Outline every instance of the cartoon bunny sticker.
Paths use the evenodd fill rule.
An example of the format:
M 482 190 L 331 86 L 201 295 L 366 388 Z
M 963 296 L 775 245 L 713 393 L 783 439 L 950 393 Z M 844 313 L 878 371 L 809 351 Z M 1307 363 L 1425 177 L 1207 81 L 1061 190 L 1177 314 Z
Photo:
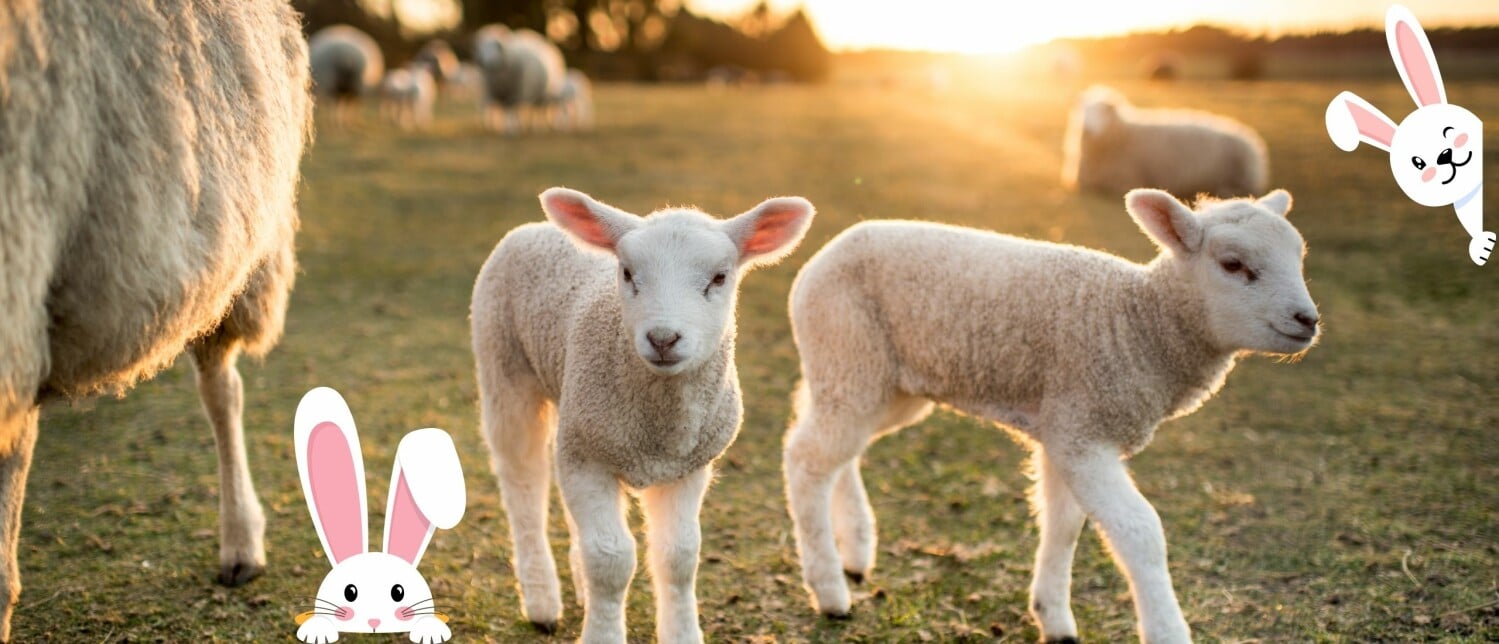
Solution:
M 446 617 L 438 612 L 430 587 L 416 568 L 436 528 L 452 529 L 464 515 L 466 496 L 461 468 L 451 436 L 439 428 L 412 430 L 401 441 L 397 449 L 388 500 L 382 552 L 369 552 L 365 477 L 361 449 L 353 417 L 342 397 L 334 389 L 319 387 L 303 395 L 294 419 L 295 449 L 302 487 L 317 534 L 332 567 L 320 585 L 310 610 L 298 616 L 298 640 L 311 644 L 324 644 L 338 640 L 340 632 L 383 633 L 408 633 L 412 643 L 437 644 L 452 638 Z
M 1438 65 L 1424 30 L 1409 9 L 1395 4 L 1386 13 L 1387 44 L 1404 84 L 1418 107 L 1398 125 L 1379 110 L 1352 92 L 1343 91 L 1328 106 L 1325 117 L 1327 131 L 1337 147 L 1350 152 L 1363 142 L 1389 152 L 1392 171 L 1400 188 L 1414 201 L 1425 206 L 1454 206 L 1459 220 L 1470 237 L 1469 256 L 1477 265 L 1484 265 L 1495 246 L 1496 234 L 1483 229 L 1482 162 L 1482 121 L 1467 109 L 1448 103 Z

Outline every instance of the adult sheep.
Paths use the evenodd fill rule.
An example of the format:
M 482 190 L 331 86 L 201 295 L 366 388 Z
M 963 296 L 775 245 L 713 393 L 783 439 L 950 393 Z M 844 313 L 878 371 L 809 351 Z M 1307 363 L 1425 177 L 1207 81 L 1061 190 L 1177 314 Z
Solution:
M 564 88 L 566 69 L 560 50 L 542 35 L 530 30 L 512 30 L 496 23 L 480 29 L 475 36 L 475 59 L 483 74 L 483 119 L 486 127 L 512 134 L 520 130 L 520 112 L 530 112 L 530 120 L 537 122 L 544 120 L 544 112 L 558 101 Z
M 1201 193 L 1223 198 L 1261 194 L 1266 190 L 1269 175 L 1265 144 L 1253 129 L 1229 118 L 1198 111 L 1136 108 L 1111 88 L 1094 87 L 1083 94 L 1071 118 L 1064 141 L 1063 184 L 1069 188 L 1087 190 L 1116 197 L 1133 188 L 1144 186 L 1162 189 L 1187 199 Z
M 278 340 L 294 272 L 295 190 L 310 117 L 306 47 L 296 13 L 280 0 L 209 1 L 35 0 L 6 3 L 0 13 L 0 139 L 0 249 L 0 536 L 0 640 L 9 638 L 9 616 L 20 590 L 16 552 L 25 484 L 43 402 L 102 393 L 120 394 L 165 366 L 187 347 L 194 357 L 200 395 L 216 437 L 220 476 L 220 582 L 241 585 L 264 569 L 263 515 L 248 472 L 241 427 L 242 385 L 235 364 L 238 353 L 263 354 Z
M 310 38 L 308 46 L 314 90 L 320 98 L 334 101 L 335 125 L 343 126 L 350 120 L 350 113 L 361 98 L 378 88 L 384 76 L 384 58 L 376 42 L 368 35 L 354 27 L 346 25 L 333 25 L 320 30 Z

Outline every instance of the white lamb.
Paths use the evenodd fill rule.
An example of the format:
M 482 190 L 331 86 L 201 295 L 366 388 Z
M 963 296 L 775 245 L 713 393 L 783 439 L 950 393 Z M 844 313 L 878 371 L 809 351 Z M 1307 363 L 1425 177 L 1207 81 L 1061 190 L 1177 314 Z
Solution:
M 540 196 L 550 223 L 529 224 L 513 230 L 498 244 L 478 276 L 472 302 L 472 330 L 485 438 L 490 447 L 515 550 L 515 566 L 526 616 L 542 631 L 552 632 L 562 612 L 559 584 L 546 533 L 549 479 L 553 454 L 571 538 L 570 555 L 578 599 L 585 609 L 582 642 L 623 642 L 625 594 L 635 570 L 636 546 L 626 521 L 625 491 L 640 498 L 645 517 L 660 642 L 701 642 L 694 587 L 700 539 L 699 512 L 715 460 L 737 435 L 742 409 L 734 356 L 736 287 L 747 270 L 777 261 L 792 251 L 813 219 L 813 206 L 802 198 L 775 198 L 724 222 L 692 209 L 668 208 L 642 218 L 602 204 L 579 192 L 553 187 Z
M 545 114 L 561 95 L 566 72 L 563 56 L 556 46 L 539 33 L 523 29 L 513 31 L 503 25 L 495 24 L 480 29 L 475 36 L 475 60 L 484 75 L 483 102 L 483 121 L 487 128 L 513 134 L 519 131 L 522 111 L 534 125 L 545 120 Z
M 586 75 L 581 70 L 569 69 L 566 74 L 556 107 L 557 112 L 556 116 L 559 129 L 584 131 L 591 130 L 593 126 L 593 111 L 592 84 Z
M 1270 178 L 1264 141 L 1254 130 L 1237 121 L 1221 116 L 1198 111 L 1135 108 L 1119 93 L 1105 87 L 1094 87 L 1083 94 L 1071 117 L 1064 140 L 1064 162 L 1062 177 L 1063 186 L 1117 196 L 1140 185 L 1163 189 L 1183 198 L 1204 194 L 1225 198 L 1260 194 L 1266 190 Z
M 11 610 L 20 591 L 17 552 L 22 503 L 41 405 L 48 400 L 124 392 L 189 350 L 195 362 L 199 392 L 215 435 L 220 479 L 220 583 L 243 584 L 264 569 L 263 514 L 248 472 L 242 428 L 242 383 L 235 365 L 239 351 L 264 355 L 278 340 L 294 274 L 295 192 L 311 114 L 306 49 L 297 15 L 283 0 L 177 1 L 169 12 L 152 0 L 115 0 L 104 5 L 90 0 L 8 3 L 0 12 L 0 142 L 0 355 L 0 640 L 8 639 Z
M 384 58 L 376 42 L 365 33 L 349 25 L 333 25 L 320 30 L 309 39 L 308 49 L 314 91 L 319 98 L 334 101 L 334 123 L 341 128 L 350 122 L 361 98 L 377 90 L 384 75 Z
M 382 84 L 382 110 L 394 125 L 404 130 L 424 128 L 430 125 L 437 93 L 436 84 L 428 68 L 422 65 L 413 65 L 407 68 L 393 70 L 387 74 Z
M 1164 191 L 1135 189 L 1125 197 L 1128 211 L 1162 251 L 1150 264 L 1139 265 L 1103 252 L 930 223 L 892 221 L 860 223 L 835 238 L 802 269 L 791 291 L 791 316 L 804 379 L 798 393 L 798 418 L 786 437 L 784 457 L 788 499 L 806 583 L 817 608 L 831 616 L 847 615 L 851 601 L 844 574 L 860 581 L 875 564 L 875 523 L 859 470 L 860 455 L 873 439 L 924 419 L 935 403 L 1003 425 L 1033 452 L 1040 539 L 1030 609 L 1046 641 L 1074 639 L 1078 633 L 1070 607 L 1071 560 L 1084 516 L 1093 518 L 1129 581 L 1144 642 L 1183 642 L 1190 637 L 1166 567 L 1166 544 L 1157 513 L 1134 486 L 1123 460 L 1146 446 L 1160 422 L 1192 412 L 1219 388 L 1240 354 L 1298 354 L 1310 348 L 1318 337 L 1318 316 L 1302 277 L 1303 240 L 1287 219 L 1291 196 L 1280 189 L 1260 199 L 1205 202 L 1195 213 Z

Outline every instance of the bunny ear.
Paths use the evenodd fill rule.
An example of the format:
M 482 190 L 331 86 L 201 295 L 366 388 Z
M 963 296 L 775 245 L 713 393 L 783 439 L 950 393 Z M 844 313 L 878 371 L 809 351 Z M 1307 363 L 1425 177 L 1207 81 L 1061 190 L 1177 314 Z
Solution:
M 460 463 L 451 437 L 441 429 L 429 428 L 411 432 L 403 438 L 397 450 L 386 514 L 383 550 L 408 562 L 414 566 L 419 562 L 436 528 L 451 529 L 462 519 L 466 504 L 466 492 Z
M 1417 105 L 1423 107 L 1435 104 L 1446 103 L 1445 92 L 1438 65 L 1425 32 L 1413 14 L 1403 6 L 1393 4 L 1387 12 L 1386 23 L 1387 43 L 1403 82 Z
M 294 423 L 296 457 L 303 490 L 316 531 L 330 562 L 337 564 L 352 556 L 366 552 L 368 547 L 367 511 L 364 470 L 358 435 L 351 413 L 342 397 L 333 388 L 319 387 L 306 393 L 297 407 Z
M 1387 151 L 1389 150 L 1396 128 L 1395 124 L 1379 110 L 1360 97 L 1345 90 L 1332 100 L 1325 113 L 1325 123 L 1329 135 L 1337 147 L 1345 151 L 1353 151 L 1361 141 Z

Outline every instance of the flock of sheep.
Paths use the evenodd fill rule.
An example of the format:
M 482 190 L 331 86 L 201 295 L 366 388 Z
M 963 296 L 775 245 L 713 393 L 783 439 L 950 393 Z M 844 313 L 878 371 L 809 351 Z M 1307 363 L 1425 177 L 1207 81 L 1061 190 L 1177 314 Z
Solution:
M 533 30 L 513 30 L 498 24 L 481 28 L 474 37 L 474 62 L 460 62 L 449 44 L 439 39 L 428 42 L 406 66 L 387 71 L 378 45 L 370 36 L 349 25 L 335 25 L 320 30 L 308 40 L 313 90 L 320 99 L 333 102 L 334 125 L 346 126 L 362 100 L 377 99 L 382 117 L 403 130 L 422 129 L 430 126 L 439 91 L 457 99 L 472 98 L 479 106 L 484 127 L 514 135 L 521 130 L 523 115 L 532 129 L 550 126 L 560 130 L 585 130 L 593 127 L 592 84 L 580 70 L 566 68 L 561 52 L 554 44 Z
M 846 579 L 862 580 L 875 566 L 875 521 L 860 474 L 860 455 L 873 439 L 919 421 L 938 404 L 1001 424 L 1033 448 L 1040 533 L 1030 609 L 1047 641 L 1078 636 L 1069 601 L 1072 552 L 1085 517 L 1095 520 L 1129 581 L 1145 642 L 1180 642 L 1191 638 L 1170 580 L 1160 519 L 1132 482 L 1123 460 L 1146 446 L 1159 422 L 1191 413 L 1220 387 L 1240 355 L 1299 354 L 1316 343 L 1320 322 L 1302 275 L 1303 240 L 1287 218 L 1291 195 L 1266 189 L 1265 145 L 1246 128 L 1215 116 L 1138 110 L 1110 92 L 1085 95 L 1069 131 L 1067 181 L 1125 197 L 1125 209 L 1161 252 L 1144 266 L 1094 250 L 916 221 L 865 222 L 844 231 L 806 263 L 791 290 L 790 311 L 803 379 L 784 455 L 787 496 L 807 589 L 820 612 L 845 617 L 852 607 Z M 19 3 L 0 13 L 0 166 L 7 188 L 0 200 L 0 526 L 0 640 L 20 591 L 17 562 L 20 512 L 40 408 L 49 401 L 126 390 L 189 350 L 219 453 L 221 583 L 244 584 L 264 570 L 264 518 L 245 459 L 238 353 L 265 353 L 279 338 L 294 274 L 295 186 L 312 115 L 311 87 L 333 99 L 364 96 L 382 82 L 401 118 L 418 126 L 428 117 L 434 86 L 466 75 L 445 45 L 430 45 L 403 74 L 387 73 L 367 37 L 339 26 L 304 41 L 295 12 L 278 0 L 186 1 L 168 13 L 149 0 L 56 0 L 45 5 Z M 644 505 L 661 641 L 701 642 L 694 583 L 701 539 L 698 517 L 716 459 L 736 436 L 743 410 L 734 357 L 737 289 L 746 272 L 789 256 L 815 218 L 812 204 L 798 197 L 772 199 L 727 220 L 682 207 L 636 216 L 571 190 L 555 188 L 540 195 L 547 222 L 518 227 L 498 243 L 474 284 L 471 324 L 484 430 L 509 521 L 526 617 L 545 630 L 554 629 L 563 609 L 546 530 L 549 479 L 556 472 L 571 535 L 570 559 L 588 642 L 624 642 L 624 595 L 635 570 L 635 542 L 624 519 L 629 492 Z M 586 93 L 586 79 L 566 75 L 554 47 L 534 33 L 491 27 L 478 34 L 475 50 L 484 103 L 512 130 L 519 107 L 545 109 Z M 1190 208 L 1171 194 L 1219 194 Z

